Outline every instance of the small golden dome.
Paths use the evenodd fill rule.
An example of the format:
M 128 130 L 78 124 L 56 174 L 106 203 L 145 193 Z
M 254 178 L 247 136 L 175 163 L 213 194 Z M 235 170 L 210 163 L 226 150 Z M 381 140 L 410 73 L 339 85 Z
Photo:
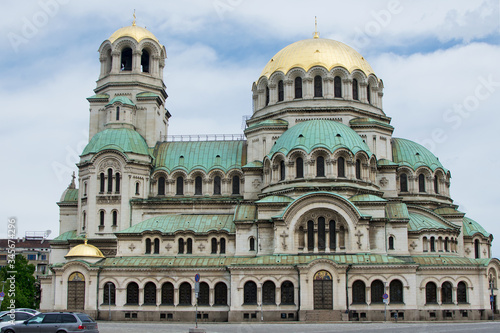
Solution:
M 112 43 L 118 39 L 122 37 L 130 37 L 134 39 L 138 42 L 144 39 L 148 38 L 153 40 L 160 44 L 159 40 L 149 31 L 146 29 L 138 26 L 134 23 L 133 25 L 121 28 L 114 32 L 108 39 Z
M 87 243 L 86 239 L 84 244 L 80 244 L 72 248 L 65 257 L 86 257 L 101 258 L 105 258 L 105 257 L 101 251 L 96 247 Z
M 315 66 L 320 66 L 324 67 L 328 70 L 338 66 L 344 67 L 350 72 L 358 69 L 364 72 L 367 76 L 374 73 L 370 65 L 357 51 L 343 43 L 333 40 L 319 38 L 316 34 L 314 38 L 299 41 L 287 46 L 277 53 L 267 64 L 260 75 L 269 78 L 275 71 L 280 71 L 285 74 L 293 68 L 301 68 L 306 71 Z

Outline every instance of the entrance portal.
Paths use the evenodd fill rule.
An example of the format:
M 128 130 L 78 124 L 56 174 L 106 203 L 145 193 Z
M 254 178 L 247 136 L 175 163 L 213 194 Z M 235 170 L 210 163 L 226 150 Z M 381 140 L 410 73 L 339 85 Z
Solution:
M 314 309 L 324 309 L 333 310 L 333 283 L 331 274 L 329 272 L 322 270 L 324 271 L 318 271 L 314 276 L 313 288 L 314 290 Z
M 67 310 L 84 310 L 85 298 L 85 278 L 82 273 L 75 272 L 70 275 L 68 281 L 67 304 Z

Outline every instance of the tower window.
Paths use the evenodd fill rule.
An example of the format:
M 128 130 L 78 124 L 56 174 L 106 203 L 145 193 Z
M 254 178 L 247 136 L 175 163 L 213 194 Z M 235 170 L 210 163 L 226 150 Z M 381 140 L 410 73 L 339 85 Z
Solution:
M 135 194 L 137 195 L 141 194 L 139 192 L 139 182 L 138 182 L 134 185 L 136 185 L 135 188 Z
M 100 193 L 103 193 L 105 190 L 105 175 L 104 173 L 100 173 Z
M 255 251 L 255 238 L 253 237 L 252 236 L 249 240 L 249 250 L 251 251 Z
M 182 176 L 178 176 L 176 182 L 176 195 L 183 195 L 184 185 L 183 177 Z
M 324 158 L 323 156 L 319 156 L 316 161 L 317 177 L 324 177 L 325 175 L 325 167 Z
M 265 97 L 266 98 L 265 102 L 265 106 L 268 106 L 269 104 L 270 97 L 269 96 L 269 88 L 270 87 L 266 86 L 265 93 L 266 94 Z
M 220 254 L 225 254 L 226 252 L 226 242 L 225 238 L 221 238 L 220 241 Z
M 339 157 L 337 161 L 337 169 L 338 177 L 345 177 L 345 159 L 343 157 Z
M 232 179 L 232 193 L 233 195 L 237 195 L 240 194 L 240 180 L 239 176 L 234 176 Z
M 145 250 L 145 254 L 150 254 L 151 252 L 151 239 L 149 238 L 146 239 L 146 243 L 145 247 L 146 246 Z
M 408 192 L 408 180 L 407 175 L 403 173 L 403 174 L 400 175 L 400 191 L 403 192 Z
M 314 77 L 314 97 L 321 97 L 323 96 L 322 85 L 322 77 L 319 75 L 318 75 Z
M 161 241 L 157 238 L 155 238 L 154 243 L 154 254 L 159 254 L 160 242 Z
M 165 195 L 165 178 L 163 177 L 159 177 L 158 182 L 158 195 Z
M 197 176 L 195 179 L 195 195 L 202 195 L 202 178 L 201 176 Z
M 361 162 L 358 158 L 356 161 L 355 169 L 356 167 L 356 179 L 361 180 Z
M 370 85 L 367 85 L 367 97 L 368 103 L 372 104 L 371 103 L 371 89 Z
M 118 215 L 117 211 L 113 211 L 112 216 L 112 226 L 117 226 L 117 217 L 118 219 L 117 213 Z
M 132 49 L 130 48 L 126 48 L 122 51 L 121 56 L 121 70 L 124 71 L 131 71 L 132 69 Z
M 296 77 L 295 80 L 295 99 L 302 98 L 302 78 L 300 77 Z
M 359 100 L 358 89 L 358 83 L 357 79 L 353 79 L 352 84 L 352 90 L 353 100 Z
M 221 177 L 219 176 L 215 176 L 214 179 L 214 187 L 213 194 L 216 195 L 220 195 L 221 193 Z
M 110 169 L 108 169 L 108 189 L 107 189 L 110 194 L 112 191 L 113 175 L 113 171 L 110 167 Z
M 283 101 L 284 99 L 284 87 L 283 80 L 280 80 L 278 83 L 278 101 Z
M 119 120 L 120 112 L 120 107 L 116 107 L 116 120 L 118 121 Z
M 183 254 L 184 252 L 184 239 L 180 238 L 179 237 L 178 244 L 178 252 L 179 254 Z
M 477 238 L 474 242 L 474 246 L 475 258 L 478 259 L 480 258 L 480 243 L 478 239 Z
M 434 190 L 435 194 L 439 194 L 438 178 L 436 175 L 434 178 Z
M 143 49 L 141 59 L 141 64 L 142 72 L 144 72 L 149 73 L 150 69 L 150 56 L 148 51 Z
M 389 238 L 389 250 L 394 250 L 394 238 L 395 237 L 391 236 Z
M 340 77 L 339 76 L 335 76 L 334 81 L 334 97 L 339 98 L 343 97 L 342 96 L 342 82 Z
M 420 174 L 418 179 L 419 187 L 419 192 L 426 192 L 425 185 L 425 178 L 424 174 Z
M 435 237 L 431 237 L 430 240 L 430 250 L 431 252 L 435 252 L 436 251 L 435 244 Z
M 187 244 L 186 249 L 187 247 L 186 251 L 186 254 L 192 254 L 192 242 L 193 242 L 191 238 L 188 238 L 187 240 Z
M 105 213 L 104 211 L 100 211 L 100 225 L 101 227 L 104 226 L 105 218 Z
M 296 178 L 302 178 L 304 177 L 303 168 L 303 159 L 300 157 L 299 156 L 296 160 Z
M 286 172 L 285 167 L 285 163 L 282 159 L 282 161 L 280 161 L 280 181 L 281 181 L 285 180 Z
M 115 192 L 118 193 L 120 192 L 120 175 L 121 174 L 117 173 L 115 175 Z
M 211 243 L 211 252 L 212 254 L 216 254 L 217 252 L 217 240 L 216 238 L 212 238 Z

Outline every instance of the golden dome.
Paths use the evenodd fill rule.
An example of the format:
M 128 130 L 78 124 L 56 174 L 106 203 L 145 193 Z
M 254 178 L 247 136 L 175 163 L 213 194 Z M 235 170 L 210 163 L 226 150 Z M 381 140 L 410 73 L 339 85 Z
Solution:
M 337 66 L 345 67 L 350 73 L 357 69 L 363 71 L 367 76 L 374 73 L 370 65 L 357 51 L 343 43 L 337 41 L 315 37 L 314 38 L 299 41 L 289 45 L 281 50 L 268 62 L 260 75 L 269 78 L 275 71 L 280 71 L 285 74 L 293 68 L 301 68 L 306 71 L 315 66 L 322 66 L 329 70 Z
M 134 38 L 138 42 L 144 39 L 149 38 L 155 41 L 160 44 L 158 40 L 151 32 L 144 28 L 138 26 L 133 23 L 133 25 L 121 28 L 114 32 L 108 39 L 112 43 L 118 39 L 122 37 L 129 37 Z
M 72 248 L 65 257 L 86 257 L 101 258 L 105 258 L 105 257 L 101 251 L 96 247 L 87 243 L 86 239 L 84 244 L 80 244 Z

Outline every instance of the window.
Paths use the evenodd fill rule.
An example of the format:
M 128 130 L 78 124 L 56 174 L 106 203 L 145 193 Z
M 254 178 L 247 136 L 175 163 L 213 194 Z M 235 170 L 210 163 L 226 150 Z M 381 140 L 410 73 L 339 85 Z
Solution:
M 333 220 L 332 219 L 329 223 L 330 245 L 329 243 L 329 246 L 331 250 L 335 250 L 336 248 L 336 222 Z
M 84 191 L 83 196 L 87 196 L 87 182 L 84 182 Z
M 365 293 L 366 291 L 365 284 L 362 280 L 358 280 L 354 282 L 352 286 L 352 290 L 353 304 L 365 304 L 366 302 L 366 298 Z
M 27 257 L 28 260 L 37 260 L 36 255 L 37 254 L 28 254 Z
M 144 304 L 147 305 L 156 305 L 156 286 L 153 282 L 149 282 L 145 285 L 144 290 Z
M 427 237 L 423 237 L 422 241 L 423 243 L 423 252 L 428 252 L 428 241 Z
M 112 191 L 112 189 L 113 185 L 112 187 L 113 177 L 113 171 L 110 167 L 110 169 L 108 169 L 108 188 L 107 190 L 110 194 Z
M 361 180 L 361 162 L 358 158 L 356 161 L 355 167 L 356 179 Z
M 209 285 L 205 282 L 201 282 L 199 287 L 198 304 L 201 305 L 209 305 Z
M 120 109 L 119 107 L 116 107 L 116 121 L 120 120 L 119 119 Z
M 268 106 L 269 104 L 270 97 L 269 94 L 269 88 L 270 87 L 266 86 L 265 93 L 266 93 L 265 98 L 266 98 L 265 102 L 265 106 Z
M 403 192 L 408 192 L 408 178 L 406 174 L 404 173 L 400 175 L 400 191 Z
M 434 178 L 434 190 L 435 194 L 439 194 L 438 178 L 436 175 Z
M 314 250 L 314 222 L 310 220 L 310 221 L 307 222 L 307 242 L 309 252 Z
M 221 282 L 220 282 L 216 284 L 214 289 L 215 297 L 215 305 L 227 305 L 227 287 L 225 283 Z
M 425 178 L 424 174 L 420 174 L 418 178 L 419 188 L 419 192 L 423 192 L 427 191 L 425 189 Z
M 319 177 L 324 177 L 325 175 L 325 167 L 324 158 L 323 156 L 319 156 L 316 161 L 316 176 Z
M 284 89 L 283 80 L 280 80 L 278 83 L 278 102 L 283 101 L 284 101 Z
M 275 304 L 275 294 L 276 290 L 275 285 L 272 281 L 267 281 L 263 284 L 262 289 L 262 303 L 265 304 Z
M 392 280 L 390 284 L 390 302 L 393 303 L 403 303 L 403 286 L 400 280 Z
M 165 178 L 163 177 L 159 177 L 158 182 L 158 195 L 165 195 Z
M 154 243 L 154 254 L 159 254 L 160 242 L 161 241 L 157 238 L 155 238 Z
M 444 241 L 444 250 L 447 252 L 449 252 L 449 240 L 447 236 Z
M 121 174 L 117 173 L 115 175 L 115 192 L 118 193 L 120 192 L 120 175 Z
M 431 237 L 430 240 L 430 250 L 431 252 L 435 252 L 436 251 L 435 244 L 435 237 Z
M 353 100 L 359 100 L 358 89 L 358 83 L 357 79 L 353 79 L 352 84 L 352 90 Z
M 286 305 L 293 305 L 294 303 L 294 287 L 293 283 L 289 281 L 286 281 L 282 283 L 281 288 L 281 304 Z
M 191 296 L 191 286 L 189 283 L 185 282 L 181 284 L 179 288 L 179 305 L 192 305 Z
M 137 283 L 133 282 L 132 282 L 127 285 L 127 304 L 138 304 L 139 302 L 139 296 L 138 298 L 139 293 L 139 289 Z
M 335 76 L 334 81 L 334 97 L 339 98 L 343 97 L 342 96 L 342 81 L 340 77 L 339 76 Z
M 280 181 L 281 181 L 285 180 L 286 174 L 285 164 L 284 160 L 281 160 L 280 163 Z
M 218 245 L 217 244 L 217 240 L 216 238 L 212 238 L 211 243 L 211 252 L 212 254 L 216 254 L 217 253 L 217 249 Z
M 82 223 L 83 221 L 82 226 L 82 230 L 85 230 L 86 226 L 86 213 L 85 211 L 83 212 Z
M 314 97 L 321 97 L 323 96 L 322 85 L 322 77 L 319 75 L 318 75 L 314 77 Z
M 138 181 L 135 185 L 135 194 L 137 195 L 141 194 L 139 192 L 139 183 Z
M 141 59 L 141 66 L 142 72 L 148 73 L 150 70 L 150 56 L 148 51 L 147 50 L 143 50 L 142 52 Z
M 131 71 L 132 69 L 132 49 L 130 48 L 126 48 L 122 51 L 121 56 L 121 70 L 124 71 Z
M 195 179 L 195 195 L 202 195 L 202 178 L 201 176 L 197 176 Z
M 453 303 L 452 300 L 452 286 L 450 282 L 444 282 L 441 287 L 441 302 L 444 304 L 449 304 Z
M 253 237 L 252 236 L 249 240 L 249 250 L 251 251 L 255 251 L 255 238 Z
M 389 238 L 388 244 L 389 242 L 388 246 L 389 244 L 389 250 L 394 250 L 394 238 L 395 237 L 391 236 Z
M 220 195 L 221 193 L 221 177 L 219 176 L 215 176 L 214 179 L 213 190 L 213 194 L 216 195 Z
M 376 280 L 372 282 L 371 287 L 371 302 L 374 303 L 383 303 L 383 296 L 385 292 L 385 288 L 383 282 L 379 280 Z
M 323 250 L 324 252 L 326 244 L 325 239 L 326 232 L 325 231 L 325 218 L 323 217 L 319 217 L 318 220 L 318 250 Z
M 226 242 L 225 238 L 221 238 L 220 241 L 220 252 L 221 254 L 225 254 L 226 252 Z
M 183 254 L 184 252 L 184 239 L 180 238 L 179 237 L 178 244 L 178 252 L 179 254 Z
M 105 175 L 104 173 L 100 173 L 100 193 L 103 193 L 105 190 Z
M 152 239 L 148 238 L 146 240 L 146 245 L 145 254 L 150 254 L 151 252 L 151 240 Z
M 301 77 L 296 77 L 294 82 L 295 84 L 295 98 L 297 99 L 302 98 L 302 81 Z
M 183 189 L 184 191 L 184 183 L 183 178 L 182 176 L 178 176 L 176 180 L 176 195 L 182 195 L 184 194 Z
M 301 157 L 298 157 L 296 160 L 296 178 L 302 178 L 304 177 L 303 160 Z
M 167 282 L 162 285 L 161 298 L 162 296 L 161 304 L 168 305 L 173 305 L 174 303 L 174 288 L 172 283 L 168 282 Z
M 337 161 L 337 169 L 338 177 L 345 177 L 345 159 L 343 157 L 339 157 Z
M 426 285 L 426 304 L 433 304 L 437 303 L 437 288 L 435 283 L 433 282 L 428 282 Z
M 192 239 L 190 238 L 187 239 L 186 254 L 192 254 Z
M 105 213 L 104 211 L 100 211 L 100 226 L 102 227 L 104 226 L 105 218 Z
M 367 86 L 367 100 L 370 105 L 371 103 L 371 88 L 369 84 Z
M 257 288 L 256 283 L 252 281 L 249 281 L 245 283 L 244 288 L 244 304 L 256 304 L 257 302 Z
M 474 242 L 474 246 L 475 258 L 478 259 L 480 258 L 480 243 L 478 239 L 477 238 Z
M 118 218 L 117 213 L 118 215 L 117 211 L 113 211 L 112 216 L 112 226 L 117 226 L 117 220 Z
M 459 282 L 457 286 L 457 302 L 460 303 L 467 303 L 467 285 L 463 282 Z
M 233 176 L 232 181 L 232 193 L 233 195 L 237 195 L 240 194 L 240 180 L 239 176 Z

